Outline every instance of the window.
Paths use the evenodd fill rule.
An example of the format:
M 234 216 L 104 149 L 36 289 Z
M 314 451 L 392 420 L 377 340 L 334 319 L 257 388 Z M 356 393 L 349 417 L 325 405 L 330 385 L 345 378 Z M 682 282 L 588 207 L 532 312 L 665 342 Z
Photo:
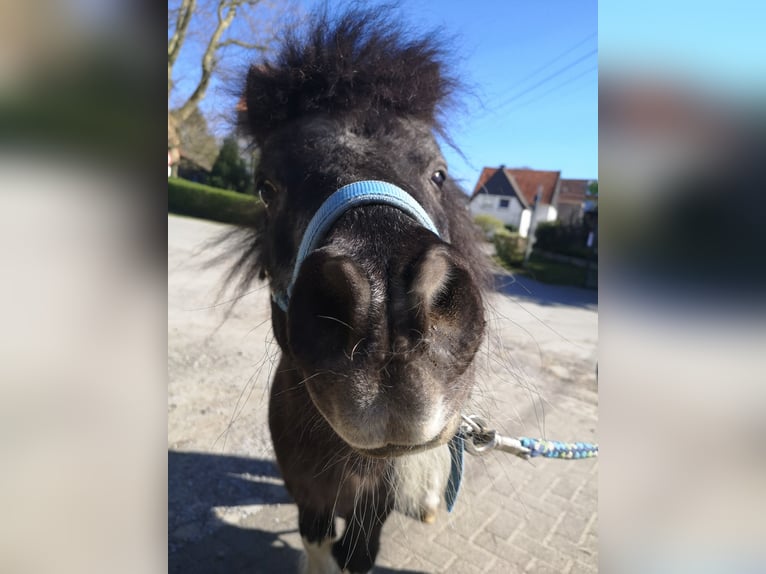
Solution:
M 502 209 L 507 209 L 509 206 L 510 200 L 508 199 L 501 199 L 500 198 L 498 207 Z

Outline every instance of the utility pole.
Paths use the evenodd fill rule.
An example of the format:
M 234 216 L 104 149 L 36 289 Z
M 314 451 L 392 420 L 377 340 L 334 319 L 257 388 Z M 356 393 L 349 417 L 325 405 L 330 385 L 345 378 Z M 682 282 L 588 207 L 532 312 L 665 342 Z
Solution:
M 535 240 L 535 236 L 537 224 L 537 219 L 536 214 L 539 201 L 542 194 L 542 185 L 539 183 L 534 199 L 531 215 L 530 227 L 527 236 L 527 243 L 524 256 L 523 267 L 526 267 L 529 259 L 530 258 Z

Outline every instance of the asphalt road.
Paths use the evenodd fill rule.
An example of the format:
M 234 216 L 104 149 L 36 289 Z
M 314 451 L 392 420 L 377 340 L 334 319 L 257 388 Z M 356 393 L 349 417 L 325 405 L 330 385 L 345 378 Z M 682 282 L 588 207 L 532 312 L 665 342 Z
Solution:
M 267 287 L 259 283 L 231 309 L 231 294 L 219 294 L 225 266 L 205 267 L 213 252 L 204 245 L 226 230 L 227 226 L 188 218 L 168 216 L 168 511 L 169 567 L 170 572 L 295 572 L 301 547 L 295 509 L 284 490 L 273 457 L 266 421 L 268 383 L 279 352 L 271 335 Z M 597 562 L 596 533 L 597 461 L 524 461 L 498 454 L 467 460 L 464 485 L 456 510 L 430 527 L 397 515 L 386 524 L 377 572 L 596 572 Z M 481 382 L 473 398 L 473 412 L 481 414 L 507 434 L 575 441 L 596 441 L 598 395 L 595 372 L 598 331 L 596 291 L 544 285 L 529 280 L 498 276 L 498 291 L 489 296 L 489 339 L 477 357 Z

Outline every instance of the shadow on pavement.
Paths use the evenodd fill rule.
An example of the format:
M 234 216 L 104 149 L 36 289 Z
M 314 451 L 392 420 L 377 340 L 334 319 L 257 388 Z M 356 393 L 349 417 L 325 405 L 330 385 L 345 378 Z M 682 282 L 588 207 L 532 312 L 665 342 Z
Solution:
M 221 520 L 212 509 L 219 507 L 266 506 L 293 503 L 282 484 L 278 468 L 272 460 L 194 452 L 168 451 L 168 572 L 193 574 L 282 573 L 299 572 L 301 553 L 286 543 L 282 536 L 288 534 L 295 535 L 298 524 L 279 524 L 280 528 L 273 530 L 235 526 Z M 416 571 L 376 567 L 375 572 L 381 574 L 424 574 Z M 262 508 L 257 515 L 268 513 L 270 508 Z M 273 523 L 278 525 L 278 519 L 275 515 Z
M 515 276 L 508 274 L 494 274 L 494 287 L 497 292 L 519 299 L 524 299 L 545 306 L 569 306 L 585 308 L 594 310 L 598 310 L 598 290 L 542 283 L 526 277 Z

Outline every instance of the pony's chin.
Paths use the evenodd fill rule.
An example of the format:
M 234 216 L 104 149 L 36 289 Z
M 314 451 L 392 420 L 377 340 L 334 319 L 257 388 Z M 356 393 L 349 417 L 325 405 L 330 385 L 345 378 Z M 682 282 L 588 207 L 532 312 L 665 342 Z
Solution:
M 391 458 L 409 455 L 432 449 L 447 443 L 451 438 L 453 433 L 449 433 L 442 432 L 438 436 L 431 440 L 424 443 L 416 444 L 388 444 L 382 447 L 369 449 L 353 447 L 357 452 L 367 457 L 374 458 Z

